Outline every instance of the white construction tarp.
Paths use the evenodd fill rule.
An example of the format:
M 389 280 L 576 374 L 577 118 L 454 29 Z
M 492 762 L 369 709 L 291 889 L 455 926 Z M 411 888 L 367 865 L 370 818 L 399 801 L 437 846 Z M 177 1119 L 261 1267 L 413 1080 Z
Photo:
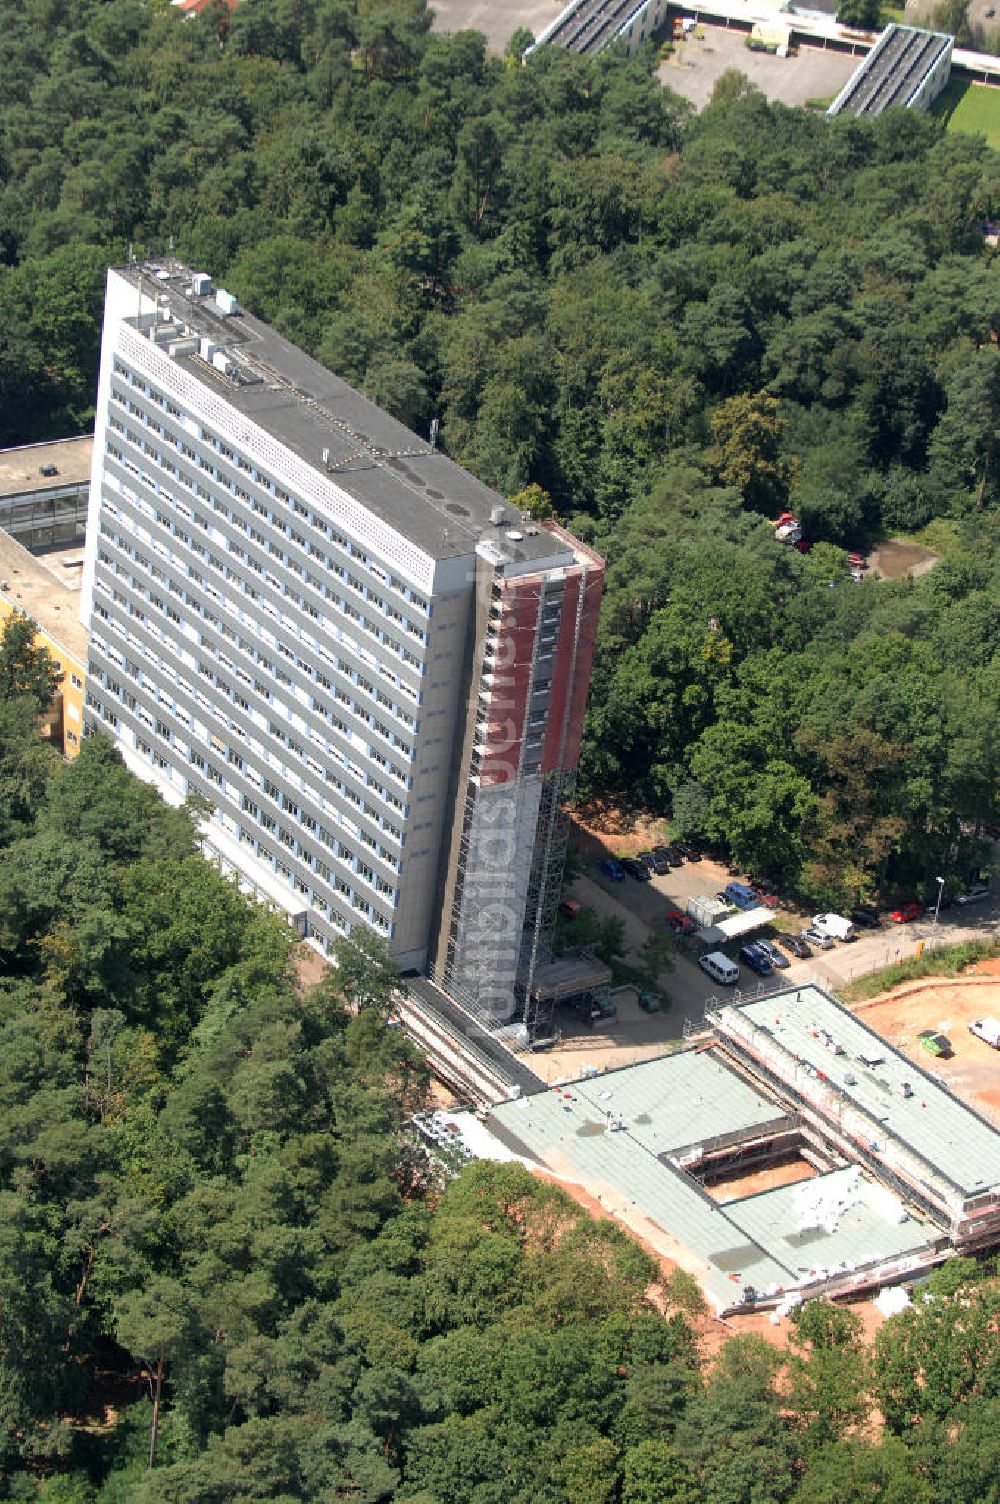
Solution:
M 759 906 L 750 910 L 739 913 L 729 918 L 717 921 L 714 926 L 728 940 L 751 933 L 773 923 L 774 915 L 766 906 Z

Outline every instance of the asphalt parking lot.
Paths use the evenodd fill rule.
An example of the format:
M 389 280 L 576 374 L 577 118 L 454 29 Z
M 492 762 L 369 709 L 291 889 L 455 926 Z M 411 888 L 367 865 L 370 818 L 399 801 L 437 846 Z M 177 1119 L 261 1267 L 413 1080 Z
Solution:
M 528 27 L 537 39 L 563 8 L 563 0 L 432 0 L 433 30 L 444 32 L 471 29 L 485 33 L 489 51 L 502 54 L 512 33 L 520 27 Z
M 848 54 L 802 45 L 796 56 L 781 58 L 771 54 L 747 50 L 745 33 L 706 24 L 702 40 L 692 35 L 679 44 L 671 57 L 658 68 L 657 75 L 663 84 L 690 101 L 698 111 L 708 103 L 715 83 L 722 74 L 732 69 L 740 71 L 770 99 L 800 106 L 812 99 L 825 99 L 839 92 L 861 60 Z
M 666 1042 L 682 1037 L 686 1026 L 701 1026 L 706 1005 L 713 998 L 731 997 L 736 989 L 744 998 L 810 982 L 836 992 L 858 977 L 913 955 L 922 940 L 926 946 L 946 945 L 976 935 L 988 935 L 1000 921 L 997 900 L 964 909 L 956 905 L 942 913 L 936 926 L 929 914 L 911 923 L 896 925 L 886 918 L 878 930 L 860 931 L 857 939 L 799 960 L 789 957 L 790 966 L 763 979 L 737 960 L 739 941 L 726 947 L 741 969 L 737 989 L 718 988 L 696 964 L 704 948 L 698 940 L 679 941 L 673 970 L 661 972 L 657 984 L 671 1001 L 668 1009 L 647 1019 L 643 1029 L 643 1043 L 654 1037 Z M 601 918 L 616 917 L 623 921 L 627 962 L 640 965 L 642 949 L 651 932 L 662 928 L 667 910 L 684 909 L 687 898 L 719 892 L 731 878 L 726 866 L 704 858 L 642 883 L 628 877 L 616 884 L 600 872 L 596 862 L 590 861 L 568 889 L 568 895 L 595 911 Z M 797 934 L 808 922 L 809 916 L 780 910 L 775 913 L 776 928 Z

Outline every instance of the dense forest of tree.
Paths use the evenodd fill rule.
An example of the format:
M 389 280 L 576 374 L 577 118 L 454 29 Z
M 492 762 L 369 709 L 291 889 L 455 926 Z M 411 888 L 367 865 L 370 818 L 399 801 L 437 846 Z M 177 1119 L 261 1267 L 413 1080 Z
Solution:
M 244 0 L 231 16 L 218 4 L 194 20 L 141 0 L 19 0 L 7 9 L 0 149 L 0 443 L 77 430 L 92 413 L 105 263 L 167 244 L 238 292 L 249 305 L 419 430 L 439 415 L 443 442 L 458 460 L 510 495 L 531 486 L 611 561 L 584 763 L 583 792 L 636 800 L 819 901 L 904 891 L 942 869 L 961 877 L 977 861 L 979 837 L 1000 824 L 994 727 L 1000 707 L 996 628 L 1000 293 L 980 223 L 1000 209 L 1000 160 L 980 140 L 951 134 L 915 111 L 863 122 L 784 109 L 727 75 L 701 117 L 657 84 L 649 60 L 550 54 L 488 58 L 478 35 L 431 36 L 422 0 Z M 919 582 L 853 584 L 842 548 L 931 525 L 945 560 Z M 808 558 L 776 545 L 768 520 L 790 505 L 817 546 Z
M 996 1342 L 1000 1281 L 959 1258 L 933 1276 L 926 1300 L 886 1326 L 869 1352 L 854 1313 L 817 1302 L 795 1313 L 789 1354 L 740 1336 L 706 1365 L 696 1334 L 700 1296 L 686 1274 L 664 1278 L 647 1252 L 518 1166 L 473 1165 L 443 1184 L 402 1130 L 404 1116 L 424 1101 L 426 1070 L 389 1019 L 390 974 L 376 944 L 343 943 L 340 973 L 296 991 L 290 929 L 243 897 L 195 852 L 194 809 L 169 809 L 96 737 L 68 767 L 37 736 L 45 664 L 12 632 L 2 653 L 38 690 L 0 699 L 0 1499 L 52 1504 L 333 1504 L 784 1504 L 986 1504 L 1000 1497 L 1000 1416 Z
M 91 738 L 68 766 L 37 737 L 39 694 L 0 698 L 0 1499 L 52 1504 L 632 1504 L 995 1504 L 1000 1498 L 1000 1408 L 997 1341 L 1000 1280 L 957 1258 L 935 1274 L 922 1301 L 885 1325 L 872 1352 L 852 1311 L 814 1302 L 794 1315 L 788 1353 L 742 1335 L 707 1363 L 698 1338 L 700 1297 L 689 1275 L 663 1276 L 654 1260 L 609 1222 L 595 1222 L 560 1190 L 515 1166 L 471 1165 L 444 1185 L 401 1130 L 405 1115 L 425 1099 L 425 1069 L 389 1018 L 390 974 L 377 946 L 345 942 L 338 974 L 301 993 L 294 983 L 289 929 L 243 897 L 196 853 L 192 809 L 172 810 L 127 772 L 107 742 Z M 3 642 L 19 682 L 40 680 L 27 643 Z

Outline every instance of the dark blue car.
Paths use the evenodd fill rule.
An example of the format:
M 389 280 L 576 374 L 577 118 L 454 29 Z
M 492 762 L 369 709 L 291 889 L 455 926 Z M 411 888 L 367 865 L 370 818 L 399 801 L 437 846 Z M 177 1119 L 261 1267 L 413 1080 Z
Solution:
M 770 958 L 756 945 L 751 942 L 741 947 L 739 954 L 742 961 L 752 970 L 763 977 L 772 975 L 773 969 Z
M 602 859 L 599 863 L 599 870 L 612 881 L 616 882 L 624 881 L 625 873 L 620 863 L 615 859 Z

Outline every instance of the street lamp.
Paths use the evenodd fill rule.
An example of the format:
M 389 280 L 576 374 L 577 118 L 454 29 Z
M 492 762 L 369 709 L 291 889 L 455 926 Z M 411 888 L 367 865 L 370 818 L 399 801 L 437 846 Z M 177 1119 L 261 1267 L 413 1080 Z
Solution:
M 938 886 L 937 900 L 935 906 L 933 918 L 933 925 L 937 924 L 943 890 L 945 879 L 941 876 L 937 876 L 936 879 Z

